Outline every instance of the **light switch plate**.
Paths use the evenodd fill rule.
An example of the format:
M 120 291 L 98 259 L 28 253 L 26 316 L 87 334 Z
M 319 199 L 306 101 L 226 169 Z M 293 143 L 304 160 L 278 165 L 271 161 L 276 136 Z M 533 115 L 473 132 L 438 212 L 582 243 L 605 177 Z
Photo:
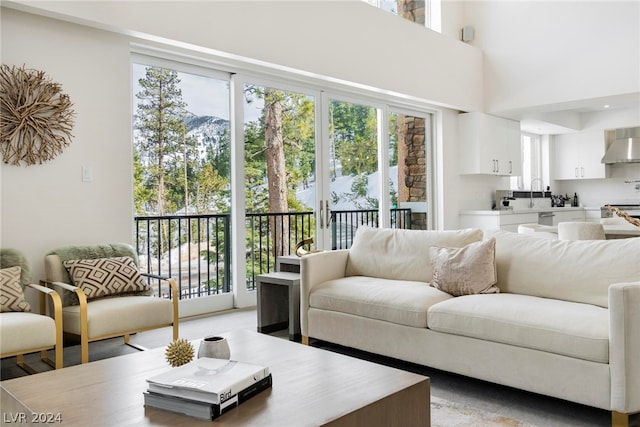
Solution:
M 82 182 L 92 182 L 93 180 L 93 172 L 92 168 L 87 166 L 83 166 L 82 169 Z

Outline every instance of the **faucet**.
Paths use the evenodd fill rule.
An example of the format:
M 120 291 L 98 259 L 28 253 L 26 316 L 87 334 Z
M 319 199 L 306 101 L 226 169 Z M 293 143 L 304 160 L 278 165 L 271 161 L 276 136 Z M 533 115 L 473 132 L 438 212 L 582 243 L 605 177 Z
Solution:
M 533 194 L 533 185 L 535 181 L 540 181 L 541 185 L 541 189 L 542 191 L 543 180 L 539 178 L 535 178 L 531 180 L 530 189 L 530 198 L 529 207 L 532 208 L 534 207 Z

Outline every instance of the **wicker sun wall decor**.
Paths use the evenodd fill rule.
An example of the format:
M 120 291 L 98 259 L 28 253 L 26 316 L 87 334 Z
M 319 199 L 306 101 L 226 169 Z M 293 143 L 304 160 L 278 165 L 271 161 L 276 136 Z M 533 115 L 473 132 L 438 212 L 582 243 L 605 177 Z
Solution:
M 74 113 L 69 96 L 63 92 L 60 84 L 53 82 L 41 71 L 2 64 L 0 68 L 0 151 L 4 164 L 20 165 L 22 161 L 28 165 L 41 164 L 54 158 L 68 146 L 73 136 L 71 132 L 74 124 Z

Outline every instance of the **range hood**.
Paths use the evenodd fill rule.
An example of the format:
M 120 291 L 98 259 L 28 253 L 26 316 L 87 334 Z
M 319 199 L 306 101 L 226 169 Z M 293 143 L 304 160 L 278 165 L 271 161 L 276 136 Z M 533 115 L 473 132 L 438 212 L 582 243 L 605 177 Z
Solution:
M 606 164 L 625 163 L 640 162 L 640 127 L 635 127 L 633 128 L 617 129 L 614 131 L 607 132 L 607 142 L 612 139 L 601 162 Z

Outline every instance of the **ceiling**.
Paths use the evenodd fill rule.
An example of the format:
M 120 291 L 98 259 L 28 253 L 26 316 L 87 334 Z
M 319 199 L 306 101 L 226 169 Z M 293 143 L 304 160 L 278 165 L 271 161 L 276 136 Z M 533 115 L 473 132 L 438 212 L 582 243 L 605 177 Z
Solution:
M 522 131 L 538 134 L 561 134 L 578 132 L 582 130 L 585 116 L 593 114 L 626 110 L 635 110 L 638 122 L 630 125 L 640 124 L 640 93 L 627 94 L 580 100 L 574 101 L 499 112 L 495 112 L 494 114 L 520 121 Z

